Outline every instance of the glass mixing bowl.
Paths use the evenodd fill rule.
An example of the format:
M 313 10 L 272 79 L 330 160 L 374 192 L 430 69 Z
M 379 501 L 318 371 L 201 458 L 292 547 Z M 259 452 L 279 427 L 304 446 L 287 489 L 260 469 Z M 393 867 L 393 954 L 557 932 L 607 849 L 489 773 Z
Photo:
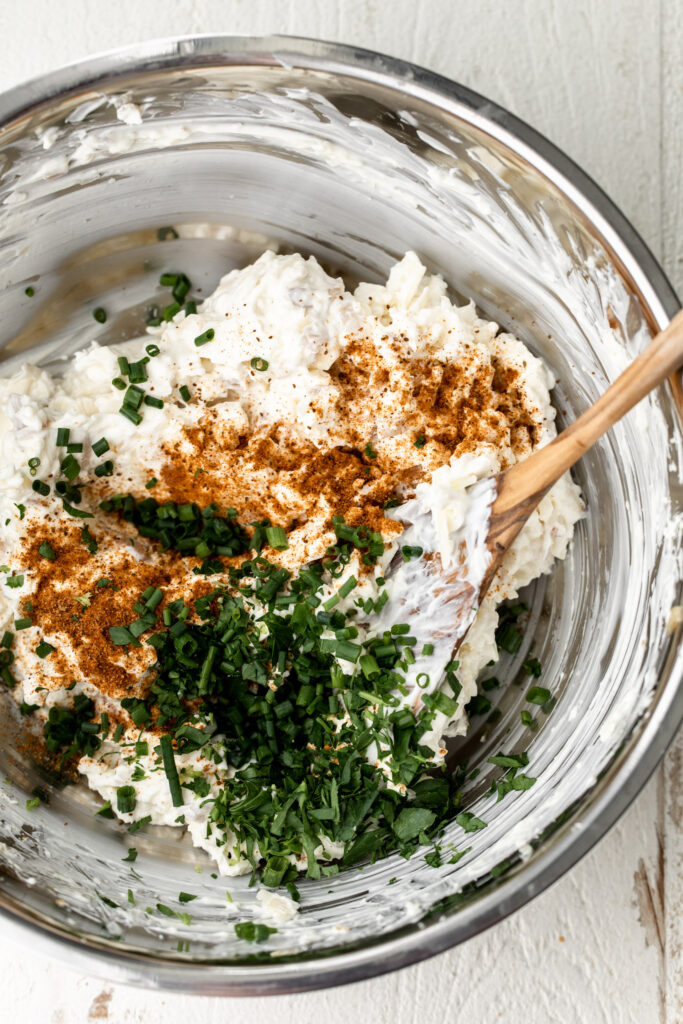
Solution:
M 517 334 L 555 370 L 560 423 L 587 407 L 679 306 L 659 267 L 627 222 L 584 174 L 542 138 L 489 101 L 419 68 L 371 53 L 303 39 L 203 38 L 147 43 L 58 71 L 0 97 L 0 236 L 5 284 L 0 296 L 1 370 L 28 356 L 57 371 L 63 357 L 94 338 L 103 343 L 140 334 L 162 269 L 181 267 L 206 294 L 227 269 L 248 262 L 268 244 L 313 254 L 348 280 L 383 278 L 392 262 L 411 248 L 461 296 L 473 296 L 483 314 Z M 124 981 L 203 992 L 247 993 L 301 990 L 358 979 L 432 955 L 500 920 L 565 872 L 614 823 L 660 759 L 682 716 L 681 657 L 669 612 L 678 602 L 681 434 L 674 391 L 664 386 L 602 440 L 575 469 L 588 506 L 567 560 L 525 594 L 532 612 L 520 652 L 502 658 L 493 714 L 474 719 L 471 734 L 457 753 L 480 773 L 467 784 L 466 800 L 489 827 L 467 837 L 454 822 L 446 839 L 470 851 L 456 864 L 427 867 L 422 850 L 408 861 L 396 856 L 319 881 L 301 881 L 301 913 L 258 946 L 236 939 L 235 921 L 264 918 L 267 908 L 247 879 L 215 879 L 210 863 L 177 830 L 147 829 L 131 837 L 119 823 L 93 816 L 99 801 L 83 786 L 59 786 L 23 755 L 6 714 L 0 744 L 0 902 L 3 928 L 84 968 Z M 528 749 L 535 787 L 497 802 L 486 791 L 499 772 L 486 758 L 501 749 Z M 519 685 L 521 664 L 533 652 L 558 703 L 533 733 L 519 721 L 526 687 Z M 38 785 L 46 801 L 29 813 L 25 799 Z M 191 924 L 157 910 L 159 904 L 194 915 Z M 188 909 L 177 903 L 180 889 L 199 895 Z M 106 325 L 92 320 L 93 305 L 107 307 Z M 140 851 L 135 865 L 121 861 L 131 844 Z

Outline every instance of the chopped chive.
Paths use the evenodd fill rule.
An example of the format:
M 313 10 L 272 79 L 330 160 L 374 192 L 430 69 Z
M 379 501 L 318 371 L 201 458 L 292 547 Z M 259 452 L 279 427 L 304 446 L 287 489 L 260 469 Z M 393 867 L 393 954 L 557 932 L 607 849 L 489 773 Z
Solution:
M 33 623 L 31 618 L 22 618 L 14 620 L 14 628 L 18 631 L 31 627 Z
M 61 461 L 60 469 L 69 482 L 73 482 L 79 474 L 80 470 L 80 465 L 73 455 L 69 454 Z
M 93 316 L 96 321 L 101 324 L 105 323 L 107 319 L 107 314 L 105 310 L 101 307 L 97 307 L 93 312 Z
M 340 598 L 345 598 L 350 593 L 357 587 L 357 581 L 355 576 L 350 576 L 339 589 L 338 593 Z
M 289 546 L 285 531 L 282 527 L 276 526 L 274 527 L 268 526 L 265 531 L 269 546 L 275 550 L 285 550 L 289 548 Z
M 136 791 L 132 784 L 117 788 L 117 809 L 122 813 L 132 813 L 136 805 Z
M 119 377 L 114 377 L 111 382 L 113 386 L 119 390 L 125 390 L 127 386 L 124 380 Z
M 160 743 L 164 769 L 169 785 L 173 806 L 181 806 L 184 802 L 182 791 L 179 781 L 171 737 L 166 733 L 161 736 Z
M 40 465 L 41 461 L 39 457 L 34 457 L 29 459 L 27 465 L 28 463 L 30 475 L 35 477 L 37 469 Z
M 114 471 L 114 464 L 112 460 L 105 460 L 104 462 L 95 467 L 94 472 L 96 477 L 112 476 Z
M 145 487 L 146 489 L 150 490 L 154 488 L 158 482 L 157 477 L 152 477 L 146 482 Z
M 62 500 L 62 505 L 65 512 L 75 518 L 85 519 L 86 518 L 93 518 L 93 514 L 84 510 L 76 508 L 69 503 L 64 497 Z
M 423 447 L 426 443 L 426 439 L 424 434 L 419 434 L 414 443 L 414 447 L 419 449 Z
M 123 405 L 134 410 L 138 410 L 142 403 L 144 395 L 144 391 L 132 383 L 127 389 L 123 399 Z
M 92 449 L 95 455 L 99 457 L 109 450 L 110 450 L 109 444 L 106 438 L 102 437 L 91 445 Z
M 162 273 L 159 279 L 159 284 L 163 287 L 174 287 L 178 280 L 179 275 L 175 273 L 170 272 Z M 179 237 L 176 234 L 175 237 Z
M 57 649 L 45 640 L 41 640 L 37 647 L 35 651 L 36 655 L 40 658 L 44 658 Z
M 70 434 L 70 428 L 60 427 L 57 429 L 56 446 L 61 447 L 68 445 Z
M 128 376 L 130 384 L 146 382 L 148 378 L 146 368 L 147 356 L 146 358 L 130 363 Z
M 145 350 L 150 357 L 155 357 L 159 355 L 161 350 L 159 346 L 155 344 L 149 344 L 145 346 Z
M 215 332 L 213 328 L 210 328 L 195 338 L 194 341 L 195 346 L 200 347 L 209 342 L 213 340 L 215 336 Z
M 132 408 L 124 405 L 119 410 L 119 412 L 137 426 L 142 422 L 143 417 Z
M 265 372 L 269 367 L 269 362 L 263 358 L 259 357 L 253 357 L 250 362 L 250 365 L 252 369 L 262 372 Z
M 197 310 L 197 304 L 195 300 L 190 300 L 185 303 L 185 310 L 186 316 L 196 314 Z
M 188 386 L 184 384 L 179 387 L 179 393 L 184 402 L 189 402 L 191 397 L 190 391 Z
M 78 454 L 83 452 L 83 443 L 79 442 L 72 442 L 67 445 L 67 454 Z
M 181 308 L 181 304 L 177 302 L 173 302 L 167 306 L 162 310 L 162 317 L 164 321 L 169 322 L 173 319 L 175 315 L 179 312 Z
M 179 274 L 177 281 L 172 290 L 173 298 L 182 303 L 191 288 L 191 283 L 188 277 L 184 274 Z
M 144 399 L 144 403 L 148 406 L 160 409 L 164 407 L 164 401 L 156 397 L 149 395 L 145 395 Z
M 35 291 L 33 287 L 31 286 L 27 286 L 24 291 L 25 295 L 28 297 L 32 297 L 35 295 Z

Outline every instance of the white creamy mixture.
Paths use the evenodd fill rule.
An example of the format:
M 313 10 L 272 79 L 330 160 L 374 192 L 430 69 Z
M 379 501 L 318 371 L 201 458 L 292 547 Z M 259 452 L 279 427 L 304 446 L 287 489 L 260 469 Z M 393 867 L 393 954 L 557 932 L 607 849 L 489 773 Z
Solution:
M 188 438 L 211 407 L 214 428 L 222 438 L 268 430 L 277 424 L 299 442 L 317 448 L 349 444 L 333 367 L 361 335 L 389 368 L 389 383 L 381 393 L 366 396 L 373 431 L 364 435 L 388 466 L 415 457 L 415 435 L 405 428 L 400 397 L 412 364 L 418 380 L 426 359 L 445 368 L 467 359 L 480 368 L 495 364 L 514 372 L 517 392 L 535 413 L 534 441 L 514 442 L 503 433 L 447 457 L 428 437 L 420 454 L 426 472 L 414 488 L 401 485 L 409 503 L 386 513 L 397 525 L 379 565 L 362 577 L 355 557 L 342 578 L 327 586 L 326 595 L 356 571 L 362 585 L 343 601 L 379 596 L 377 578 L 387 571 L 389 599 L 383 614 L 401 622 L 398 606 L 409 581 L 413 601 L 420 585 L 420 560 L 413 560 L 392 576 L 388 568 L 398 547 L 406 542 L 439 552 L 442 565 L 449 568 L 471 504 L 471 486 L 497 472 L 555 436 L 550 370 L 518 340 L 477 317 L 474 305 L 453 306 L 439 277 L 428 275 L 416 255 L 410 252 L 393 268 L 386 285 L 361 284 L 351 295 L 312 258 L 267 252 L 251 266 L 229 273 L 191 316 L 180 311 L 171 322 L 149 330 L 150 337 L 107 348 L 92 343 L 77 354 L 57 379 L 30 363 L 0 382 L 0 515 L 6 523 L 1 541 L 0 632 L 22 617 L 36 585 L 36 569 L 22 560 L 28 543 L 54 521 L 55 507 L 34 491 L 28 460 L 40 459 L 36 477 L 49 482 L 57 476 L 65 450 L 54 445 L 58 427 L 69 427 L 71 441 L 84 443 L 78 457 L 84 477 L 100 462 L 89 446 L 106 436 L 116 470 L 109 493 L 125 490 L 143 497 L 150 473 L 167 461 L 169 448 L 188 453 Z M 426 741 L 440 758 L 444 736 L 464 733 L 467 727 L 466 708 L 482 668 L 498 657 L 495 636 L 498 606 L 564 557 L 583 506 L 578 490 L 567 474 L 542 501 L 510 550 L 460 649 L 458 678 L 463 687 L 454 716 L 439 715 Z M 130 724 L 116 744 L 109 738 L 93 758 L 82 758 L 79 767 L 90 785 L 115 806 L 117 788 L 134 784 L 138 799 L 133 814 L 119 813 L 124 822 L 148 816 L 154 824 L 186 824 L 195 844 L 209 852 L 224 875 L 251 870 L 233 841 L 224 842 L 209 821 L 210 800 L 230 771 L 217 744 L 215 762 L 208 759 L 206 750 L 176 757 L 181 778 L 201 773 L 210 785 L 209 796 L 186 797 L 183 823 L 171 801 L 167 780 L 151 753 L 133 757 L 130 749 L 140 732 Z M 20 684 L 12 691 L 17 700 L 41 707 L 69 703 L 79 691 L 96 698 L 102 711 L 117 703 L 77 676 L 79 655 L 65 634 L 49 634 L 37 623 L 16 633 L 12 671 Z M 162 409 L 144 405 L 138 426 L 120 414 L 121 394 L 110 382 L 120 373 L 117 358 L 140 359 L 150 341 L 160 350 L 147 364 L 147 391 L 165 403 Z M 335 537 L 325 525 L 335 510 L 322 494 L 317 512 L 291 528 L 289 550 L 278 555 L 280 563 L 292 569 L 321 556 Z M 79 578 L 81 595 L 93 577 L 105 577 L 123 550 L 144 563 L 145 551 L 86 500 L 95 516 L 86 522 L 101 541 L 88 577 Z M 415 629 L 447 633 L 449 620 L 426 586 Z M 151 647 L 127 654 L 112 647 L 111 664 L 141 672 L 154 662 Z M 300 500 L 284 476 L 267 482 L 283 508 Z M 433 689 L 449 655 L 447 642 L 434 651 Z M 58 664 L 34 653 L 41 638 L 60 650 Z M 327 859 L 339 856 L 343 849 L 323 840 L 315 855 Z M 189 571 L 178 590 L 192 593 L 198 578 Z M 197 347 L 195 338 L 212 330 L 211 343 Z M 185 385 L 197 400 L 185 402 L 177 396 Z M 417 524 L 402 535 L 403 520 Z M 60 584 L 66 592 L 74 581 L 66 577 Z M 78 680 L 69 692 L 65 688 L 72 677 Z M 362 421 L 353 425 L 363 435 Z

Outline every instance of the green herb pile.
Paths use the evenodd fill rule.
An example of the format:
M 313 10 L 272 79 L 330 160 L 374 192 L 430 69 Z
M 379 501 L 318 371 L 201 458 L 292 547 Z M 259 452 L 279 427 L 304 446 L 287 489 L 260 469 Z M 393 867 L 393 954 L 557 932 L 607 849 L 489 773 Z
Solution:
M 255 870 L 261 866 L 263 883 L 272 886 L 292 882 L 297 873 L 287 858 L 306 854 L 309 878 L 338 871 L 338 864 L 320 865 L 313 854 L 323 837 L 345 845 L 344 865 L 399 849 L 407 856 L 432 840 L 458 807 L 457 778 L 423 777 L 432 766 L 433 752 L 420 743 L 438 711 L 454 712 L 457 701 L 443 692 L 427 697 L 418 713 L 401 706 L 395 691 L 405 690 L 405 672 L 416 656 L 408 625 L 399 624 L 383 635 L 362 641 L 354 619 L 360 608 L 339 612 L 337 605 L 355 589 L 356 581 L 351 575 L 326 602 L 320 597 L 326 572 L 339 576 L 348 561 L 350 544 L 342 540 L 323 563 L 308 565 L 294 577 L 260 555 L 229 570 L 230 587 L 219 586 L 189 606 L 181 599 L 168 604 L 161 614 L 166 630 L 155 632 L 154 589 L 140 597 L 138 625 L 110 627 L 113 643 L 148 642 L 158 655 L 147 700 L 127 699 L 122 704 L 141 729 L 153 720 L 169 733 L 160 751 L 175 805 L 181 806 L 185 787 L 201 798 L 210 794 L 207 780 L 178 778 L 170 736 L 180 754 L 195 750 L 220 735 L 228 763 L 236 769 L 211 807 L 210 820 L 220 831 L 232 830 Z M 371 744 L 381 753 L 387 773 L 366 758 Z M 365 534 L 356 534 L 370 560 L 377 549 Z M 459 691 L 454 662 L 446 673 L 454 695 Z M 387 780 L 412 790 L 410 802 L 387 784 Z

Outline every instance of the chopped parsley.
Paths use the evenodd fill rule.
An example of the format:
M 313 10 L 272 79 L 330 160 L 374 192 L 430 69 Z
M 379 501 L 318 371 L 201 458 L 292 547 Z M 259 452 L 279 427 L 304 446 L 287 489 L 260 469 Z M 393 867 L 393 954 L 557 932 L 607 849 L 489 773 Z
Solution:
M 56 553 L 52 546 L 47 541 L 40 543 L 38 550 L 39 555 L 44 558 L 50 561 L 54 561 L 57 558 Z

